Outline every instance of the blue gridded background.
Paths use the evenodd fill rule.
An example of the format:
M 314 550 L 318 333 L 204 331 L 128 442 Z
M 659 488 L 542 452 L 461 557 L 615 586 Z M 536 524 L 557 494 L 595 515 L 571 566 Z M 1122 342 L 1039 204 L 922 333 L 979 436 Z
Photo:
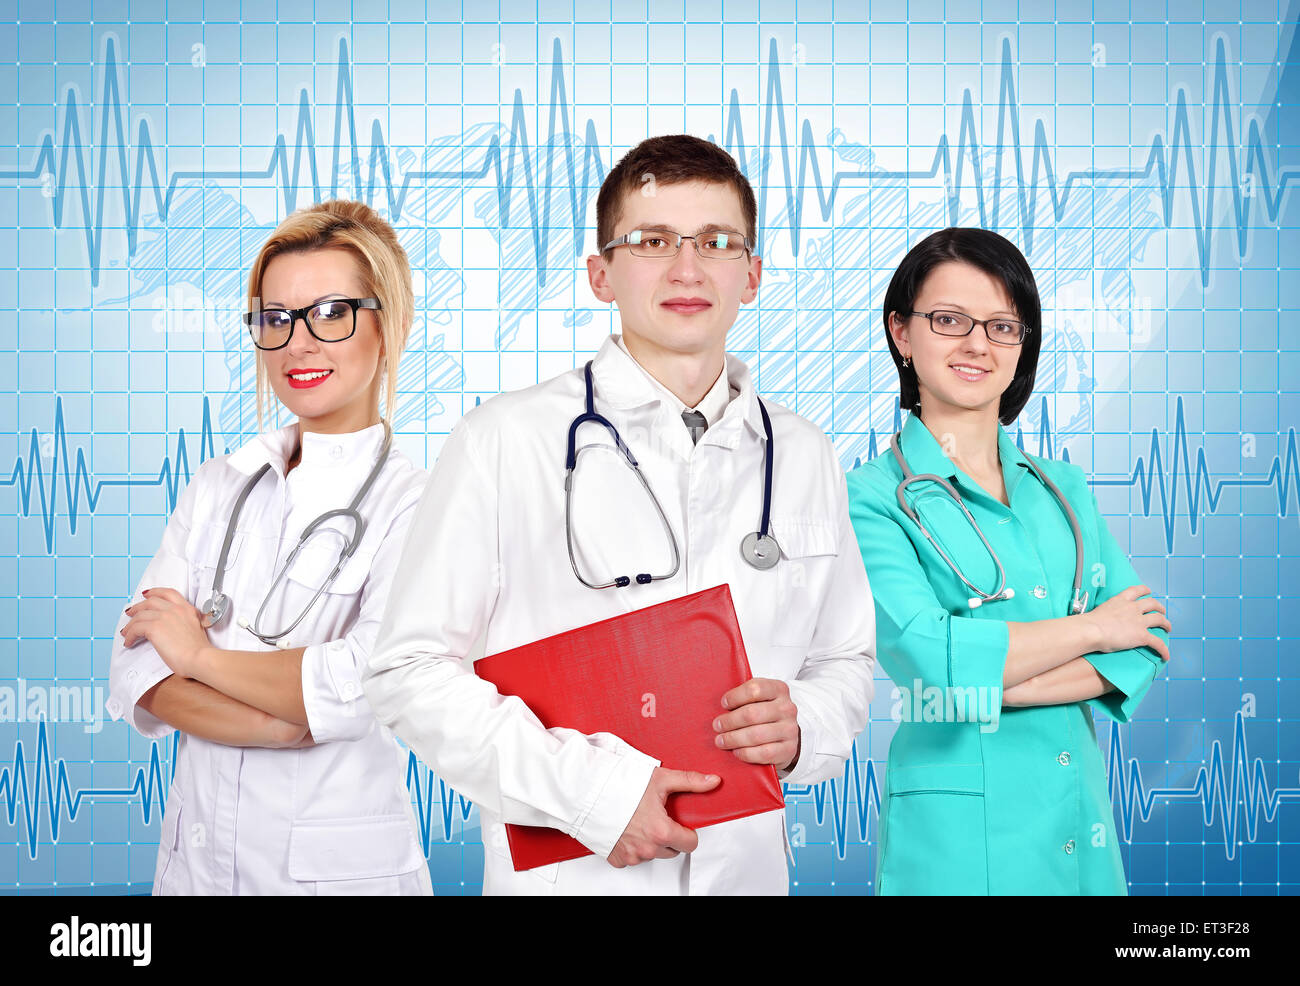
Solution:
M 1300 74 L 1289 2 L 1095 2 L 1086 21 L 1079 5 L 984 0 L 920 2 L 390 3 L 373 19 L 348 3 L 7 2 L 0 34 L 0 418 L 0 494 L 15 519 L 0 526 L 0 686 L 83 689 L 102 702 L 116 617 L 158 542 L 178 488 L 202 459 L 243 443 L 255 430 L 250 352 L 237 321 L 248 262 L 288 209 L 335 194 L 368 199 L 396 225 L 416 271 L 417 323 L 401 374 L 398 441 L 427 465 L 466 407 L 580 364 L 617 323 L 588 293 L 581 258 L 592 249 L 594 192 L 613 161 L 645 135 L 684 130 L 714 139 L 737 155 L 759 194 L 763 289 L 732 331 L 728 347 L 750 361 L 763 394 L 814 420 L 833 436 L 846 468 L 874 454 L 896 423 L 896 380 L 876 314 L 888 277 L 908 246 L 937 227 L 975 223 L 1002 231 L 1026 251 L 1043 291 L 1046 334 L 1038 390 L 1015 427 L 1028 451 L 1068 457 L 1088 470 L 1112 529 L 1172 615 L 1175 659 L 1126 728 L 1098 719 L 1132 893 L 1294 893 L 1300 875 L 1295 585 L 1300 553 L 1297 426 Z M 122 723 L 32 722 L 20 707 L 0 725 L 0 885 L 12 891 L 148 892 L 173 746 L 143 740 Z M 881 676 L 871 721 L 842 780 L 788 791 L 795 893 L 869 893 L 874 870 L 878 791 L 892 726 L 890 683 Z M 483 860 L 477 814 L 414 761 L 410 779 L 437 893 L 478 892 Z

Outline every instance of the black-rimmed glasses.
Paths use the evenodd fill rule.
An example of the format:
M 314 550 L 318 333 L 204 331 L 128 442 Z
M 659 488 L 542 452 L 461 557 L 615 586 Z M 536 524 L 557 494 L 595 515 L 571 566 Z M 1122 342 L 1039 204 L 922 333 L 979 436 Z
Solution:
M 938 310 L 930 312 L 909 312 L 910 316 L 923 317 L 927 318 L 934 333 L 945 336 L 956 337 L 968 335 L 976 325 L 982 325 L 990 342 L 1007 346 L 1015 346 L 1021 344 L 1030 330 L 1026 324 L 1016 320 L 1001 318 L 978 320 L 964 313 L 944 310 Z
M 742 258 L 751 248 L 744 234 L 724 230 L 712 231 L 691 236 L 684 236 L 669 229 L 649 228 L 634 230 L 607 243 L 602 252 L 626 245 L 633 256 L 655 259 L 671 259 L 678 256 L 683 240 L 691 240 L 698 255 L 705 259 L 729 260 Z
M 290 341 L 296 322 L 302 318 L 313 337 L 322 342 L 339 342 L 351 337 L 355 333 L 357 308 L 379 310 L 383 307 L 377 298 L 358 299 L 332 299 L 299 309 L 263 309 L 246 313 L 242 317 L 249 330 L 255 345 L 261 350 L 273 350 L 284 347 Z

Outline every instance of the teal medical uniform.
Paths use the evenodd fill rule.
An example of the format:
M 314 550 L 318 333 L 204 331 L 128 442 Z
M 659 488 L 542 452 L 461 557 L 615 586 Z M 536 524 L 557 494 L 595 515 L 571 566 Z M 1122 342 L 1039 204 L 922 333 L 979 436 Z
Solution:
M 881 802 L 877 894 L 1125 894 L 1127 885 L 1090 707 L 1127 722 L 1164 662 L 1150 647 L 1083 655 L 1116 689 L 1086 702 L 1025 708 L 1000 708 L 1010 621 L 1031 621 L 1068 615 L 1075 564 L 1075 545 L 1067 517 L 1053 494 L 1029 468 L 1026 457 L 999 427 L 999 455 L 1010 507 L 992 497 L 952 463 L 918 416 L 910 416 L 899 442 L 913 474 L 935 473 L 951 481 L 1001 560 L 1013 598 L 970 608 L 972 594 L 899 506 L 896 490 L 903 473 L 889 450 L 848 475 L 849 507 L 877 608 L 877 657 L 895 683 L 894 715 L 901 720 L 892 742 Z M 1107 528 L 1082 470 L 1065 462 L 1034 459 L 1070 502 L 1082 530 L 1085 555 L 1084 584 L 1089 610 L 1140 580 Z M 999 585 L 989 553 L 953 499 L 933 482 L 912 484 L 905 495 L 920 519 L 970 581 L 989 594 Z

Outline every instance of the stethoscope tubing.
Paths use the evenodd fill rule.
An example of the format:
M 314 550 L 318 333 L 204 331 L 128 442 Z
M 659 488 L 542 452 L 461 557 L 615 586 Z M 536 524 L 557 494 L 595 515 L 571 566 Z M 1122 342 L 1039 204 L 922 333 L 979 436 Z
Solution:
M 569 424 L 565 462 L 565 515 L 567 552 L 574 575 L 584 586 L 594 589 L 628 587 L 634 580 L 628 576 L 618 576 L 604 583 L 593 583 L 582 575 L 577 564 L 573 541 L 572 510 L 573 475 L 580 452 L 592 446 L 577 447 L 577 431 L 583 424 L 592 423 L 604 427 L 652 502 L 670 543 L 673 561 L 671 571 L 661 575 L 640 573 L 635 576 L 635 582 L 642 585 L 673 578 L 680 570 L 680 548 L 667 516 L 630 449 L 622 439 L 614 424 L 595 410 L 592 360 L 584 366 L 585 410 Z M 760 529 L 742 542 L 741 554 L 751 566 L 761 569 L 772 567 L 779 554 L 779 547 L 770 533 L 774 451 L 773 434 L 769 414 L 760 399 L 759 407 L 765 431 L 764 478 L 763 499 Z M 758 547 L 751 547 L 751 538 Z
M 985 603 L 1014 598 L 1014 591 L 1006 587 L 1005 570 L 996 552 L 955 488 L 943 477 L 933 474 L 914 474 L 901 450 L 900 433 L 896 432 L 890 439 L 890 448 L 904 476 L 895 489 L 900 507 L 963 584 L 975 594 L 970 600 L 970 607 L 974 609 Z M 993 593 L 986 593 L 969 581 L 961 570 L 929 531 L 905 496 L 906 490 L 917 482 L 933 482 L 955 501 L 986 549 L 997 570 L 999 584 Z M 1088 595 L 1082 592 L 1085 561 L 1082 532 L 1076 514 L 1064 495 L 1029 456 L 1024 455 L 1028 466 L 1053 495 L 1066 516 L 1075 544 L 1075 564 L 1070 607 L 1071 616 L 1086 611 Z
M 275 646 L 298 626 L 339 575 L 344 565 L 355 553 L 364 535 L 366 523 L 358 508 L 376 481 L 388 459 L 392 443 L 392 431 L 387 421 L 381 419 L 384 429 L 384 438 L 374 464 L 348 506 L 324 512 L 303 529 L 293 549 L 273 580 L 251 624 L 241 622 L 241 626 L 265 644 Z M 353 521 L 353 530 L 333 570 L 290 626 L 278 633 L 268 634 L 258 630 L 266 608 L 276 589 L 286 577 L 303 546 L 319 526 L 330 519 L 342 516 Z M 237 499 L 227 526 L 213 581 L 212 592 L 205 606 L 205 624 L 210 627 L 222 621 L 228 610 L 230 599 L 222 590 L 229 552 L 237 527 L 237 523 L 249 495 L 271 468 L 269 461 L 261 467 L 244 486 Z

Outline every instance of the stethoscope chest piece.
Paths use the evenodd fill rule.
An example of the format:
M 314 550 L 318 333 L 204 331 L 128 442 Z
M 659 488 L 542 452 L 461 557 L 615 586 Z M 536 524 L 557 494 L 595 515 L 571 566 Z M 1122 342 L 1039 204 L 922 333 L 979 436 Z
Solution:
M 204 623 L 207 628 L 219 624 L 225 617 L 229 609 L 230 597 L 219 591 L 213 594 L 203 606 Z
M 744 560 L 757 569 L 764 570 L 770 569 L 778 563 L 780 556 L 780 548 L 774 537 L 769 534 L 763 534 L 759 532 L 752 532 L 743 539 L 741 546 L 741 553 Z
M 565 520 L 567 549 L 573 573 L 582 584 L 593 589 L 628 586 L 634 583 L 632 577 L 623 575 L 601 582 L 590 581 L 580 572 L 574 547 L 572 515 L 574 474 L 580 452 L 576 436 L 580 426 L 589 422 L 599 424 L 605 428 L 653 503 L 668 539 L 672 555 L 672 568 L 666 575 L 636 574 L 635 583 L 641 585 L 674 577 L 679 569 L 680 553 L 676 537 L 663 509 L 635 459 L 611 422 L 596 412 L 592 366 L 591 360 L 584 368 L 585 412 L 574 419 L 569 425 L 565 466 Z M 741 556 L 751 566 L 760 570 L 772 569 L 779 562 L 781 553 L 777 541 L 769 532 L 772 492 L 773 458 L 773 435 L 769 414 L 760 399 L 758 404 L 765 432 L 763 504 L 760 530 L 746 535 L 740 545 Z
M 384 438 L 374 464 L 348 507 L 328 511 L 315 518 L 302 532 L 288 558 L 275 577 L 251 625 L 244 618 L 239 621 L 240 626 L 268 645 L 288 647 L 282 640 L 299 625 L 324 592 L 331 586 L 345 563 L 353 556 L 364 534 L 365 522 L 358 511 L 358 507 L 378 477 L 388 458 L 392 440 L 391 427 L 384 420 Z M 276 589 L 286 577 L 303 546 L 324 522 L 335 517 L 343 517 L 352 521 L 352 533 L 339 553 L 333 570 L 290 626 L 276 634 L 268 634 L 259 630 L 264 613 Z M 210 627 L 220 623 L 227 615 L 230 605 L 230 597 L 222 591 L 230 549 L 245 502 L 264 475 L 272 470 L 268 461 L 245 484 L 234 504 L 215 569 L 211 594 L 203 607 L 204 626 Z M 324 531 L 341 534 L 325 527 Z

